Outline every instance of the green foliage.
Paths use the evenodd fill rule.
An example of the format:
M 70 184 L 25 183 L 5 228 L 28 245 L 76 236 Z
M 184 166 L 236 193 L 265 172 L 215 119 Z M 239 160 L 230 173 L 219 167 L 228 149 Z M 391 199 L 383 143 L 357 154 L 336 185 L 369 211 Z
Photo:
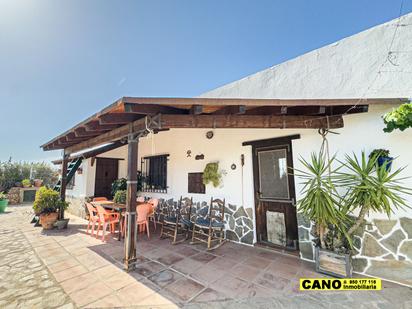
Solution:
M 117 191 L 122 190 L 126 190 L 127 188 L 127 179 L 125 178 L 121 178 L 116 180 L 112 183 L 112 191 L 111 189 L 112 196 L 115 196 Z
M 36 193 L 35 202 L 34 200 L 33 209 L 36 214 L 46 214 L 56 212 L 61 208 L 65 209 L 68 207 L 68 203 L 61 200 L 58 192 L 52 189 L 42 186 Z
M 2 200 L 6 200 L 7 199 L 7 195 L 3 192 L 0 192 L 0 202 Z
M 401 186 L 400 184 L 404 178 L 397 178 L 404 168 L 400 168 L 392 172 L 386 168 L 387 162 L 380 166 L 377 164 L 378 154 L 368 158 L 363 150 L 361 154 L 360 160 L 354 153 L 352 157 L 347 155 L 343 164 L 348 171 L 340 173 L 339 178 L 339 185 L 347 189 L 344 199 L 345 208 L 349 211 L 360 209 L 360 215 L 358 219 L 364 220 L 360 217 L 370 211 L 381 213 L 385 213 L 389 218 L 394 209 L 409 207 L 402 195 L 412 193 L 411 189 Z
M 31 186 L 31 182 L 30 179 L 23 179 L 21 182 L 24 187 L 29 187 Z
M 220 185 L 222 176 L 220 172 L 219 171 L 219 166 L 217 162 L 215 163 L 208 163 L 205 168 L 203 172 L 203 184 L 206 185 L 210 183 L 211 182 L 214 187 L 218 187 Z
M 319 245 L 324 248 L 348 251 L 352 245 L 352 236 L 364 221 L 366 214 L 370 211 L 385 213 L 389 218 L 394 209 L 409 207 L 403 198 L 403 194 L 411 194 L 412 190 L 401 185 L 403 178 L 398 177 L 404 168 L 392 172 L 387 170 L 388 161 L 379 167 L 377 161 L 382 152 L 376 151 L 369 159 L 363 150 L 360 160 L 354 153 L 352 157 L 346 154 L 344 162 L 338 162 L 338 167 L 334 168 L 336 159 L 327 160 L 321 155 L 312 154 L 309 162 L 301 158 L 301 162 L 307 171 L 296 170 L 296 175 L 303 180 L 303 198 L 298 201 L 298 208 L 305 216 L 316 224 L 317 232 L 319 239 Z M 359 213 L 354 219 L 351 213 Z
M 13 162 L 10 160 L 4 162 L 0 162 L 0 190 L 8 191 L 12 187 L 17 183 L 21 183 L 23 179 L 30 179 L 30 170 L 32 170 L 32 174 L 33 178 L 38 179 L 42 179 L 45 186 L 51 187 L 57 182 L 58 178 L 58 174 L 57 170 L 53 168 L 48 164 L 43 162 L 41 163 L 17 162 Z
M 113 201 L 116 203 L 122 204 L 126 204 L 127 191 L 125 190 L 119 190 L 115 193 Z
M 376 157 L 376 158 L 381 157 L 389 157 L 390 151 L 385 149 L 375 149 L 369 154 L 369 158 Z
M 412 127 L 412 105 L 410 101 L 401 105 L 392 111 L 384 115 L 383 119 L 386 126 L 383 131 L 389 133 L 396 129 L 403 131 L 408 128 Z
M 306 170 L 295 170 L 297 176 L 303 179 L 303 188 L 302 190 L 303 198 L 298 201 L 298 208 L 305 216 L 316 224 L 317 231 L 320 238 L 321 247 L 325 247 L 324 239 L 330 224 L 339 229 L 343 226 L 341 223 L 347 221 L 346 212 L 340 207 L 340 197 L 335 186 L 334 181 L 337 176 L 338 169 L 331 169 L 336 157 L 328 160 L 321 154 L 312 153 L 310 162 L 302 158 L 300 160 Z

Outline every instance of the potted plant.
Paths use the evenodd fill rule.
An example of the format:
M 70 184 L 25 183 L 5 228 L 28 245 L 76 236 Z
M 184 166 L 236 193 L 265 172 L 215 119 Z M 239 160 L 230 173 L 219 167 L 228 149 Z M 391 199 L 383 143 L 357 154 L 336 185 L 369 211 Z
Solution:
M 52 229 L 58 218 L 58 210 L 62 208 L 66 209 L 69 204 L 61 200 L 58 192 L 52 189 L 45 187 L 41 187 L 36 193 L 36 197 L 33 206 L 34 212 L 40 216 L 40 223 L 44 229 Z
M 126 190 L 127 188 L 127 179 L 125 178 L 121 178 L 116 180 L 112 183 L 112 188 L 111 192 L 112 196 L 116 196 L 115 195 L 118 190 Z
M 313 154 L 311 162 L 300 160 L 308 171 L 299 171 L 298 176 L 304 180 L 303 197 L 298 203 L 299 210 L 309 219 L 315 223 L 316 230 L 315 247 L 316 245 L 315 258 L 317 271 L 340 277 L 350 277 L 352 273 L 351 259 L 352 247 L 352 238 L 364 222 L 367 214 L 371 211 L 386 214 L 389 218 L 394 208 L 408 207 L 401 194 L 411 194 L 411 190 L 400 185 L 400 180 L 397 176 L 404 169 L 399 169 L 393 172 L 389 171 L 384 163 L 381 167 L 378 163 L 378 154 L 372 155 L 369 159 L 363 151 L 360 160 L 354 153 L 352 157 L 346 154 L 344 162 L 339 162 L 337 168 L 332 168 L 335 157 L 328 161 L 322 156 Z M 351 215 L 358 212 L 357 216 Z
M 383 149 L 375 149 L 370 153 L 369 158 L 371 158 L 376 157 L 378 165 L 381 166 L 386 165 L 386 167 L 389 171 L 391 169 L 392 163 L 392 162 L 394 158 L 389 155 L 389 150 Z
M 222 176 L 220 172 L 219 171 L 219 164 L 216 162 L 212 163 L 208 163 L 205 168 L 203 172 L 203 184 L 206 185 L 210 183 L 215 187 L 217 187 L 220 185 Z
M 24 188 L 28 188 L 32 186 L 30 179 L 23 179 L 22 182 L 22 184 Z
M 350 239 L 365 220 L 366 215 L 370 212 L 381 213 L 386 214 L 389 219 L 394 209 L 410 208 L 403 197 L 403 195 L 410 195 L 412 190 L 401 185 L 402 178 L 397 178 L 404 168 L 400 168 L 392 173 L 387 167 L 387 162 L 380 166 L 378 162 L 379 157 L 379 153 L 367 158 L 365 152 L 362 152 L 360 160 L 354 153 L 353 158 L 346 154 L 346 159 L 343 164 L 347 172 L 340 172 L 340 185 L 348 190 L 343 197 L 343 202 L 347 211 L 352 213 L 359 212 L 347 231 L 346 236 Z
M 333 242 L 329 240 L 332 233 L 339 235 L 344 234 L 344 224 L 347 220 L 346 210 L 342 206 L 340 197 L 335 182 L 337 178 L 339 169 L 333 169 L 333 165 L 335 161 L 335 156 L 328 160 L 323 153 L 317 154 L 312 152 L 310 161 L 301 158 L 300 161 L 306 170 L 296 170 L 295 174 L 303 180 L 303 198 L 298 201 L 298 209 L 306 217 L 314 223 L 315 233 L 317 237 L 314 241 L 315 245 L 315 258 L 317 271 L 340 277 L 350 277 L 352 273 L 351 261 L 348 252 L 334 249 Z
M 7 207 L 8 203 L 7 195 L 3 192 L 0 192 L 0 213 L 4 213 Z
M 37 187 L 37 188 L 42 186 L 43 182 L 43 180 L 39 179 L 34 179 L 34 186 Z
M 126 204 L 127 192 L 126 190 L 120 190 L 116 191 L 113 201 L 116 203 L 121 204 Z

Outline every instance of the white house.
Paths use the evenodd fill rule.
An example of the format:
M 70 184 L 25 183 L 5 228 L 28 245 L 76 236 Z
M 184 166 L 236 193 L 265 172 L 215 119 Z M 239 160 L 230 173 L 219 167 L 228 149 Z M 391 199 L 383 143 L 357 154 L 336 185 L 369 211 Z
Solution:
M 287 176 L 287 167 L 302 168 L 299 157 L 308 158 L 311 152 L 318 152 L 323 140 L 317 128 L 328 128 L 337 134 L 327 134 L 331 154 L 336 152 L 340 159 L 347 153 L 359 154 L 363 149 L 368 153 L 377 148 L 389 149 L 394 158 L 393 168 L 405 166 L 404 176 L 412 176 L 412 131 L 384 133 L 382 116 L 412 96 L 412 13 L 334 43 L 190 99 L 168 98 L 123 98 L 42 146 L 45 150 L 64 149 L 73 156 L 108 142 L 123 142 L 128 130 L 120 134 L 120 129 L 134 123 L 150 129 L 147 135 L 139 139 L 137 169 L 157 180 L 145 187 L 141 195 L 176 201 L 182 196 L 191 196 L 198 205 L 208 203 L 212 197 L 225 199 L 227 204 L 226 225 L 226 238 L 248 245 L 261 245 L 299 253 L 302 259 L 313 260 L 311 224 L 296 212 L 295 201 L 299 199 L 302 186 L 298 178 Z M 384 278 L 412 286 L 412 209 L 396 211 L 389 220 L 385 215 L 370 213 L 367 219 L 371 224 L 358 234 L 356 246 L 359 253 L 354 257 L 354 268 L 356 272 Z M 83 160 L 80 171 L 76 173 L 73 186 L 67 189 L 67 197 L 71 202 L 70 211 L 84 216 L 84 201 L 87 197 L 110 195 L 110 183 L 117 178 L 127 177 L 128 145 L 116 148 Z M 216 188 L 210 185 L 203 188 L 199 180 L 208 162 L 218 162 L 222 175 L 222 183 Z M 153 106 L 158 107 L 161 118 L 154 116 Z M 412 189 L 412 179 L 407 179 L 404 184 Z M 148 172 L 148 167 L 155 163 L 157 167 Z M 407 197 L 409 203 L 412 207 L 412 197 Z

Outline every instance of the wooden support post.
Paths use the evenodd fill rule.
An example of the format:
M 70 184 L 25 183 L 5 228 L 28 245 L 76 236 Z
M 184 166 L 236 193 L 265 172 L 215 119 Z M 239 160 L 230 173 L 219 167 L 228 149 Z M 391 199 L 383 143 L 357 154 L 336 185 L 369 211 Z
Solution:
M 63 154 L 61 170 L 62 177 L 61 178 L 60 195 L 60 199 L 63 201 L 65 201 L 66 194 L 67 178 L 67 173 L 68 161 L 69 155 L 65 152 L 67 151 L 63 150 Z M 62 207 L 59 211 L 59 218 L 60 220 L 64 219 L 64 210 Z
M 137 175 L 138 143 L 138 136 L 133 135 L 133 126 L 130 126 L 130 129 L 128 137 L 128 162 L 127 189 L 126 210 L 125 225 L 126 223 L 125 233 L 126 231 L 125 240 L 125 255 L 124 264 L 126 270 L 131 270 L 136 259 L 136 241 L 137 237 L 136 212 L 137 179 Z

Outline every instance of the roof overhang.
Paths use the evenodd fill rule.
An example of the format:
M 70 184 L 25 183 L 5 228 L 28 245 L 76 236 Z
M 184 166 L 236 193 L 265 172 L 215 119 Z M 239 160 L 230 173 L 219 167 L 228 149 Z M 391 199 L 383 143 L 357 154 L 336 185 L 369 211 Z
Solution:
M 43 150 L 67 149 L 71 153 L 87 148 L 118 140 L 128 134 L 127 125 L 132 124 L 136 130 L 147 127 L 147 117 L 159 116 L 160 122 L 153 131 L 156 132 L 173 128 L 295 128 L 315 128 L 328 126 L 343 127 L 343 121 L 338 119 L 344 114 L 367 112 L 369 104 L 400 104 L 408 99 L 317 99 L 250 99 L 228 98 L 158 98 L 136 97 L 123 97 L 65 132 L 42 145 Z M 335 117 L 335 122 L 331 122 L 329 117 Z M 97 138 L 102 135 L 105 138 Z

